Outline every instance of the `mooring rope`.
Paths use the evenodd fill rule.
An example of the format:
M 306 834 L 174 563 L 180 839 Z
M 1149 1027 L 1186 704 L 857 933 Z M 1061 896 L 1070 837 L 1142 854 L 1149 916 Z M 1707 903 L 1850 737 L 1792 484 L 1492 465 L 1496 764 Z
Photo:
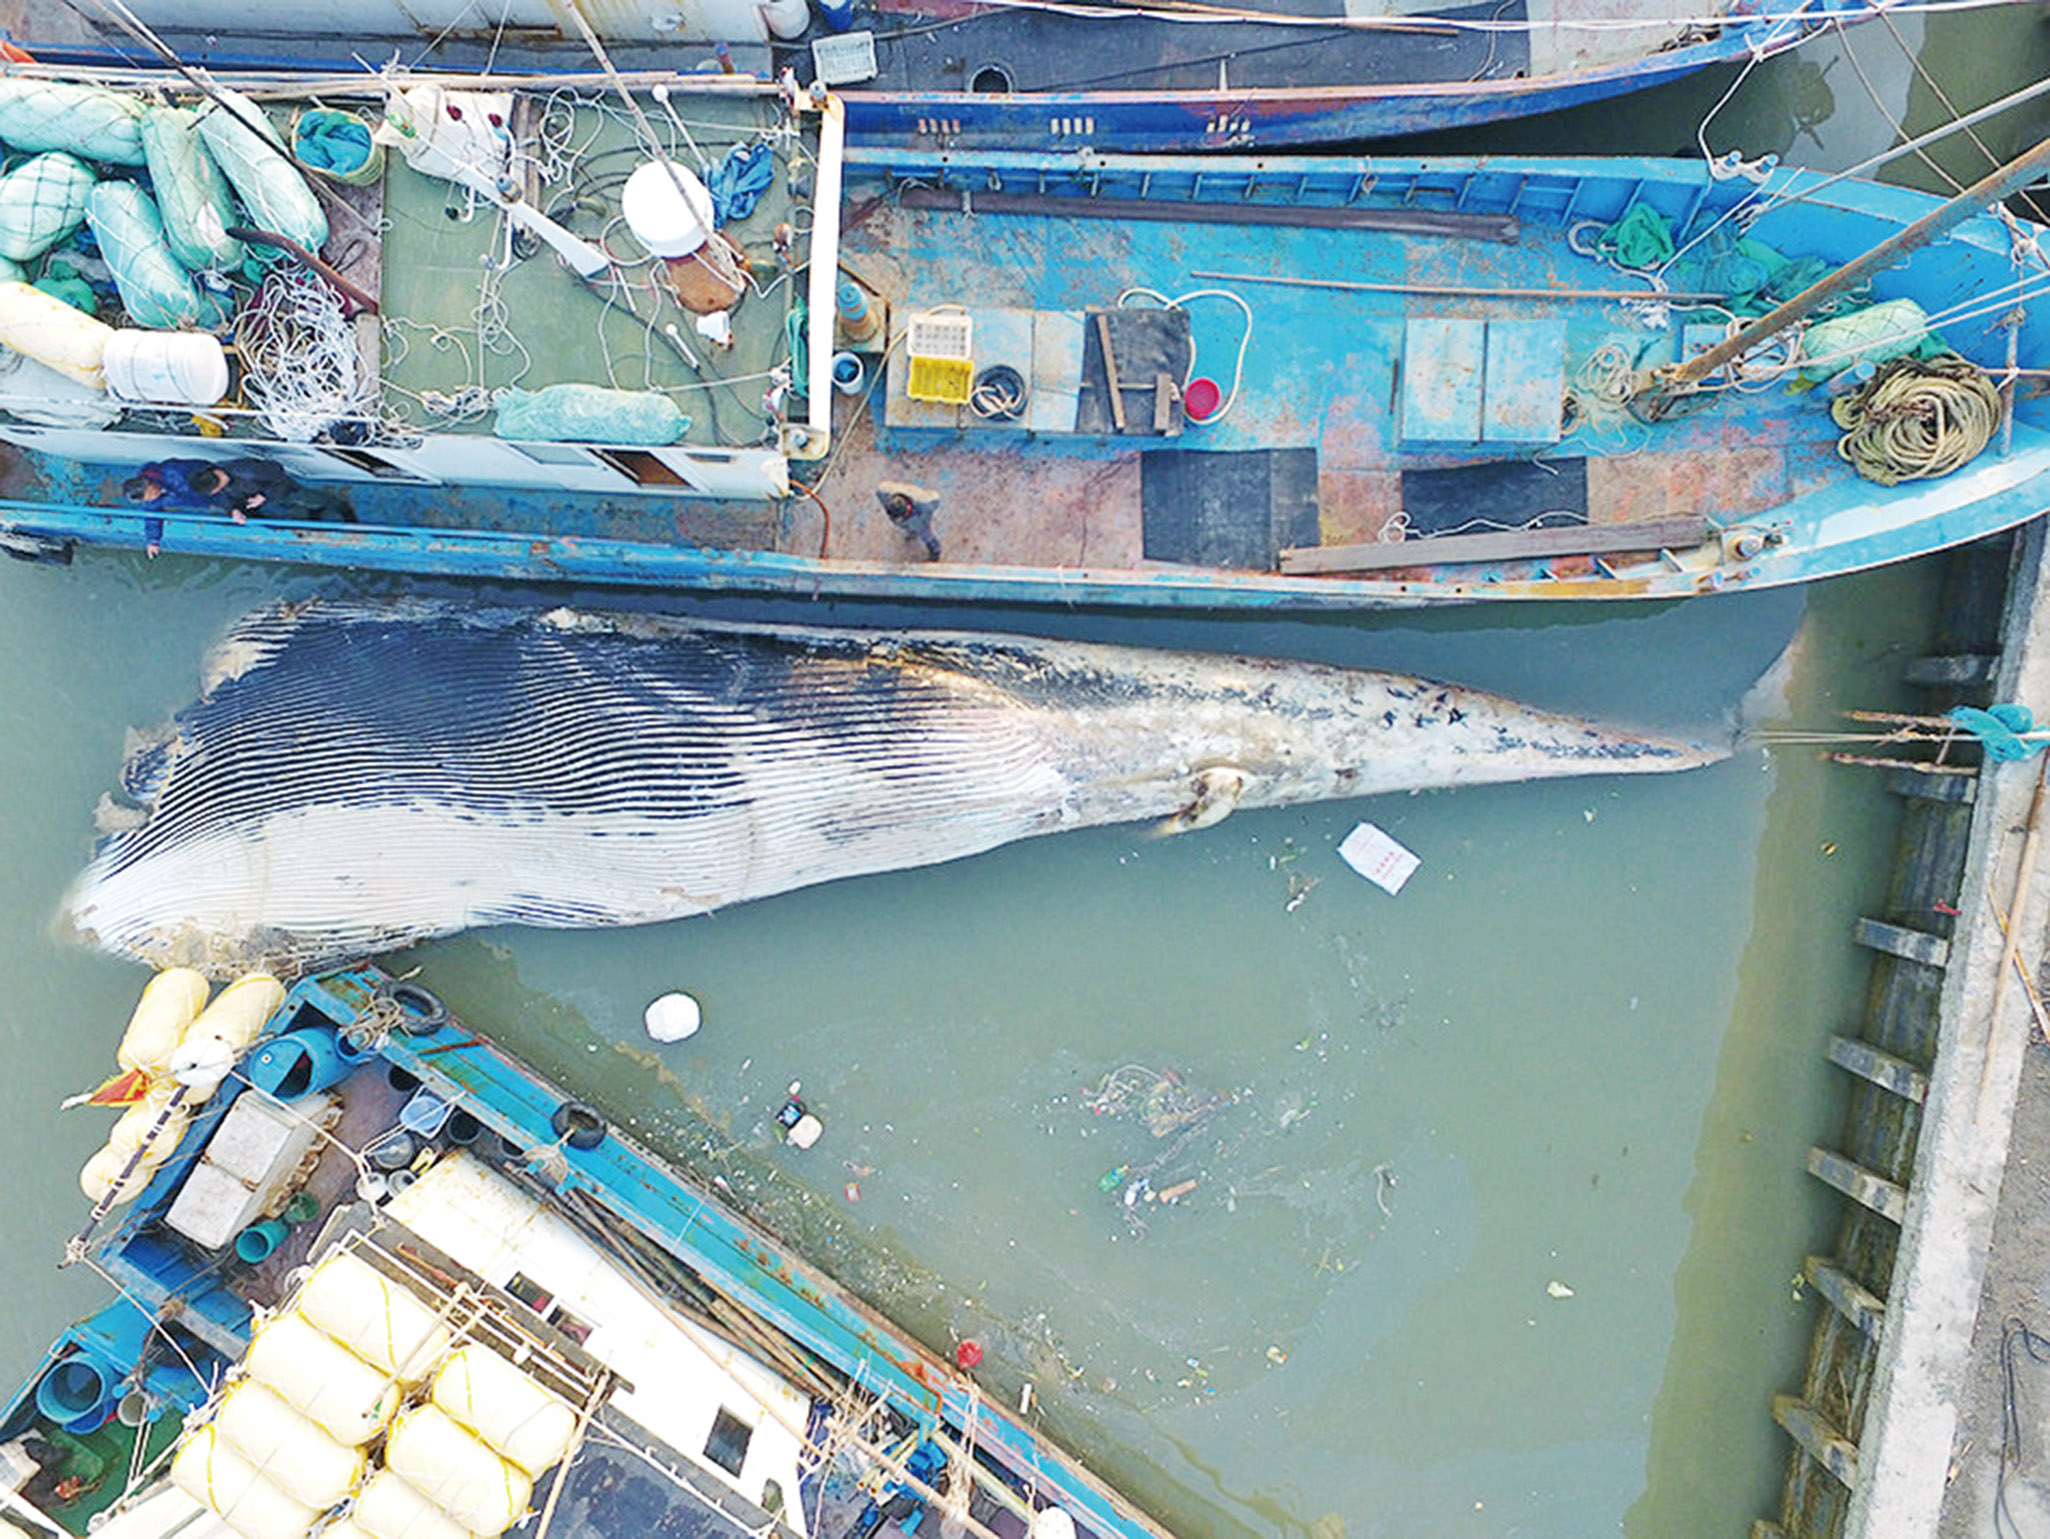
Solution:
M 2000 393 L 1977 366 L 1953 353 L 1926 360 L 1903 358 L 1884 366 L 1871 381 L 1831 405 L 1832 418 L 1846 431 L 1838 444 L 1838 453 L 1864 478 L 1890 486 L 1905 480 L 1942 476 L 1961 467 L 1986 447 L 2000 421 Z

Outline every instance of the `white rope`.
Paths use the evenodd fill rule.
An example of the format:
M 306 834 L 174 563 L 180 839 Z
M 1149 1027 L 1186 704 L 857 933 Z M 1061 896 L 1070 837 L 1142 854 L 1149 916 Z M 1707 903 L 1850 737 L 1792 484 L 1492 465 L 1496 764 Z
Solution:
M 1121 291 L 1116 303 L 1123 308 L 1135 297 L 1148 298 L 1169 309 L 1185 309 L 1189 301 L 1201 298 L 1224 299 L 1238 306 L 1244 320 L 1244 330 L 1236 353 L 1231 386 L 1218 408 L 1204 421 L 1205 425 L 1215 424 L 1227 416 L 1235 403 L 1242 386 L 1244 363 L 1253 332 L 1253 312 L 1248 302 L 1235 291 L 1222 288 L 1197 289 L 1172 298 L 1150 288 L 1135 286 Z M 1194 360 L 1192 356 L 1190 369 L 1193 378 Z M 1183 387 L 1190 382 L 1184 378 Z
M 268 428 L 286 442 L 306 443 L 345 420 L 375 420 L 377 396 L 362 377 L 354 329 L 343 314 L 341 298 L 325 281 L 292 267 L 275 269 L 238 319 L 237 337 L 243 365 L 245 393 Z

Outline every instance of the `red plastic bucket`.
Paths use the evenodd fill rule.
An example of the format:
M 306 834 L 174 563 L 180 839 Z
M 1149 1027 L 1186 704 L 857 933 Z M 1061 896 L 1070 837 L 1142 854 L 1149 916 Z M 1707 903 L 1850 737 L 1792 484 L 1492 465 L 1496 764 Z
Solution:
M 1184 390 L 1184 403 L 1186 415 L 1190 421 L 1197 423 L 1207 422 L 1216 414 L 1222 403 L 1222 392 L 1216 380 L 1199 376 L 1189 381 Z

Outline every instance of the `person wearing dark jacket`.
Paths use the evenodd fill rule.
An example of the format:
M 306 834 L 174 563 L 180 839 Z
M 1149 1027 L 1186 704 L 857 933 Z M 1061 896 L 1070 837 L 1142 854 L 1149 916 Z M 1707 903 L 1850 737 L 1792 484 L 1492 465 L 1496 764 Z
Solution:
M 226 460 L 170 459 L 145 465 L 122 485 L 125 498 L 163 512 L 226 513 L 239 524 L 251 516 L 354 521 L 354 513 L 337 493 L 299 486 L 281 467 L 265 459 L 244 457 Z

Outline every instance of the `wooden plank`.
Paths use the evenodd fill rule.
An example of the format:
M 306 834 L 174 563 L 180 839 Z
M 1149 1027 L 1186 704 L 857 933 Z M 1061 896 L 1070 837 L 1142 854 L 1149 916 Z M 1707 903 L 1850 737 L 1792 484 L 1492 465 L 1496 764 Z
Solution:
M 1926 932 L 1861 916 L 1854 924 L 1853 938 L 1859 945 L 1904 959 L 1939 968 L 1947 964 L 1949 943 L 1946 939 Z
M 1095 318 L 1104 364 L 1111 412 L 1116 430 L 1121 433 L 1126 430 L 1126 418 L 1120 382 L 1116 365 L 1108 314 L 1099 311 Z
M 1173 418 L 1173 406 L 1176 386 L 1167 374 L 1156 374 L 1153 393 L 1153 432 L 1158 435 L 1173 436 L 1175 429 Z
M 1918 1105 L 1924 1103 L 1928 1090 L 1927 1075 L 1907 1061 L 1885 1052 L 1860 1039 L 1834 1035 L 1828 1048 L 1831 1061 L 1874 1084 Z
M 1709 536 L 1708 522 L 1699 516 L 1681 515 L 1629 523 L 1572 525 L 1505 532 L 1287 549 L 1281 553 L 1280 571 L 1292 575 L 1361 572 L 1403 567 L 1534 559 L 1552 556 L 1693 548 Z
M 1858 1447 L 1832 1425 L 1811 1405 L 1794 1397 L 1782 1394 L 1774 1396 L 1772 1413 L 1775 1421 L 1818 1463 L 1847 1488 L 1855 1486 L 1858 1458 Z
M 1869 1340 L 1877 1342 L 1883 1325 L 1885 1302 L 1845 1272 L 1824 1258 L 1810 1255 L 1804 1263 L 1804 1271 L 1808 1279 L 1833 1306 Z
M 1904 1222 L 1907 1198 L 1906 1189 L 1836 1153 L 1816 1147 L 1810 1147 L 1806 1163 L 1810 1173 L 1866 1208 L 1897 1223 Z

